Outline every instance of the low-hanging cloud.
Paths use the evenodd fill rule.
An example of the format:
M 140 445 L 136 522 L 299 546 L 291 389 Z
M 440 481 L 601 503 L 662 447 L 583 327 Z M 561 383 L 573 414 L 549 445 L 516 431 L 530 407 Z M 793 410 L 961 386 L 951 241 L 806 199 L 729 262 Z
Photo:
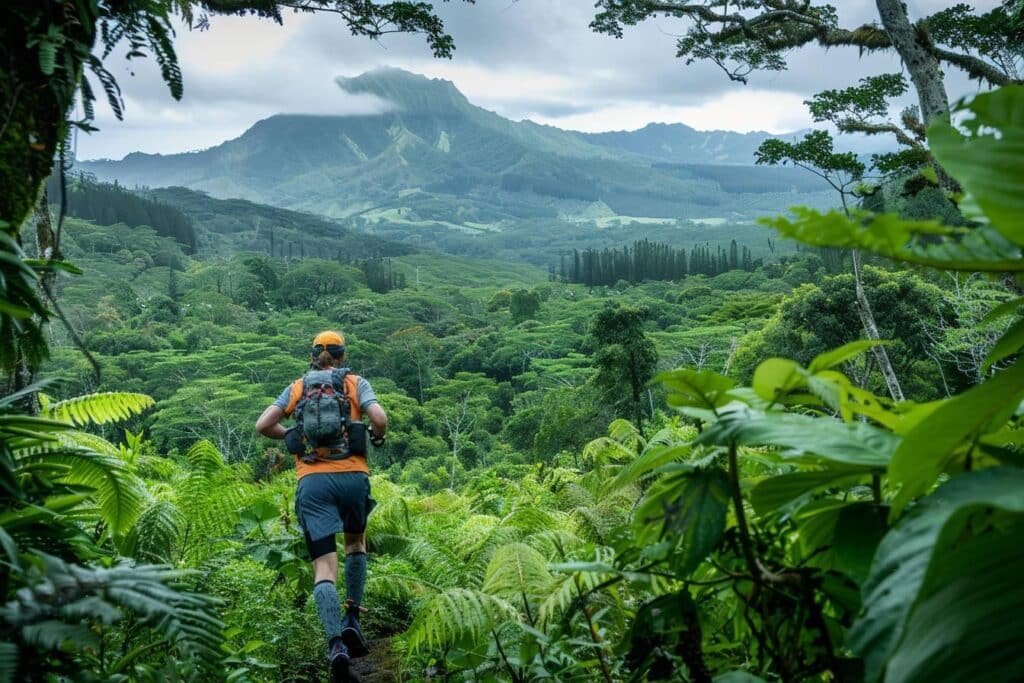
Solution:
M 734 83 L 708 62 L 688 65 L 675 57 L 675 42 L 687 25 L 682 20 L 658 18 L 627 29 L 621 41 L 588 30 L 594 11 L 592 0 L 481 0 L 474 5 L 456 2 L 435 5 L 458 46 L 453 60 L 432 59 L 421 35 L 390 35 L 377 42 L 352 36 L 333 15 L 287 14 L 282 25 L 252 17 L 214 17 L 210 31 L 179 30 L 177 45 L 186 84 L 183 102 L 172 101 L 152 62 L 119 63 L 116 54 L 108 62 L 127 94 L 126 122 L 118 122 L 101 106 L 100 133 L 79 139 L 80 158 L 117 157 L 135 150 L 166 153 L 207 147 L 239 135 L 256 121 L 280 112 L 343 115 L 377 114 L 390 106 L 371 95 L 345 93 L 334 80 L 384 66 L 400 67 L 432 77 L 449 79 L 474 103 L 510 118 L 593 131 L 637 128 L 649 122 L 683 122 L 700 129 L 764 130 L 779 132 L 811 125 L 803 100 L 823 89 L 852 85 L 865 74 L 902 70 L 893 54 L 860 55 L 856 49 L 811 47 L 791 52 L 788 71 L 754 74 L 748 87 Z M 853 26 L 877 16 L 873 0 L 844 0 L 840 9 L 842 24 Z M 918 17 L 947 5 L 940 0 L 910 0 L 910 14 Z M 949 82 L 951 95 L 960 96 L 973 88 L 960 73 L 952 73 Z M 900 105 L 914 103 L 909 96 Z

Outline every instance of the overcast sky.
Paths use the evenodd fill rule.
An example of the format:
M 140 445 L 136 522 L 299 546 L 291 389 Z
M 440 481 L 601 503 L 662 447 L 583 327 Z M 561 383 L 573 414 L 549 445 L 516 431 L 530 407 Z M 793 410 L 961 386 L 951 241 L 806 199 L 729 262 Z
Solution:
M 592 33 L 587 27 L 594 14 L 593 0 L 479 0 L 474 4 L 434 2 L 457 46 L 453 60 L 433 60 L 421 36 L 387 36 L 379 42 L 350 36 L 333 15 L 287 14 L 283 26 L 257 18 L 212 17 L 209 31 L 179 30 L 176 44 L 186 83 L 183 100 L 173 101 L 152 63 L 123 61 L 124 48 L 108 58 L 108 67 L 120 81 L 127 103 L 125 122 L 118 122 L 105 107 L 98 108 L 100 132 L 78 137 L 78 158 L 118 158 L 132 151 L 170 153 L 206 148 L 241 134 L 256 121 L 277 113 L 357 114 L 378 111 L 382 104 L 370 97 L 347 95 L 334 82 L 337 76 L 353 76 L 376 67 L 391 66 L 450 80 L 476 104 L 516 120 L 524 119 L 584 131 L 635 129 L 652 122 L 682 122 L 699 129 L 790 131 L 811 125 L 803 101 L 821 89 L 850 85 L 863 75 L 901 69 L 897 58 L 877 54 L 860 58 L 856 49 L 805 48 L 791 54 L 787 72 L 754 74 L 747 86 L 732 82 L 710 64 L 687 65 L 674 57 L 676 37 L 685 25 L 677 20 L 657 19 L 629 29 L 622 40 Z M 837 0 L 843 26 L 877 18 L 874 0 Z M 913 18 L 952 4 L 938 0 L 907 0 Z M 958 73 L 948 80 L 954 98 L 975 89 Z M 973 3 L 982 8 L 993 6 L 996 0 Z

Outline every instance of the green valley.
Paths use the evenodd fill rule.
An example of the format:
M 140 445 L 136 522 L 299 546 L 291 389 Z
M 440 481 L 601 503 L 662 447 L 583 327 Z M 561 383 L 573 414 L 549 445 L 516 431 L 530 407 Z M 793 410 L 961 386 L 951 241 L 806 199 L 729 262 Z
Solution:
M 1023 680 L 1024 485 L 1024 1 L 922 10 L 895 0 L 855 7 L 789 0 L 557 3 L 408 2 L 404 0 L 58 0 L 14 1 L 0 10 L 0 683 L 310 682 L 911 683 Z M 323 81 L 342 66 L 363 70 L 323 101 Z M 220 130 L 245 133 L 197 151 L 179 152 Z M 137 150 L 145 147 L 118 160 L 79 158 L 78 150 Z

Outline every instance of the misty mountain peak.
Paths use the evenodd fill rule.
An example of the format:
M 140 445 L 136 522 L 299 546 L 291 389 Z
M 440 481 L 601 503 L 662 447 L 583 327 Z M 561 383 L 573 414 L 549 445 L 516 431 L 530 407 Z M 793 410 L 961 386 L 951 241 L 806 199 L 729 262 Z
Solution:
M 410 113 L 446 114 L 474 107 L 450 80 L 434 79 L 397 68 L 380 68 L 352 77 L 337 77 L 336 82 L 341 89 L 350 94 L 356 95 L 367 94 L 373 95 L 393 105 L 399 110 Z

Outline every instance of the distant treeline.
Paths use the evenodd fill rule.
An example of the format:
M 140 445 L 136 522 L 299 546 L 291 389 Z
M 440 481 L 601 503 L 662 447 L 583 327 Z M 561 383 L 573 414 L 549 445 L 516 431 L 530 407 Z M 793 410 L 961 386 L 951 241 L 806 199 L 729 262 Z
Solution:
M 666 244 L 643 240 L 619 249 L 589 249 L 582 251 L 574 250 L 570 259 L 565 254 L 561 258 L 559 275 L 564 281 L 584 284 L 588 286 L 611 286 L 621 281 L 636 283 L 648 280 L 679 280 L 690 274 L 701 274 L 712 276 L 731 270 L 753 271 L 756 266 L 749 249 L 732 240 L 727 250 L 720 246 L 713 248 L 709 245 L 698 246 L 691 249 L 689 255 L 684 248 L 676 248 Z
M 404 273 L 395 271 L 390 258 L 377 257 L 359 260 L 357 264 L 364 274 L 368 287 L 373 291 L 379 293 L 385 293 L 394 289 L 404 288 L 406 284 L 406 278 Z
M 122 223 L 131 227 L 147 226 L 155 230 L 158 235 L 171 238 L 182 244 L 189 253 L 196 253 L 196 232 L 192 220 L 181 211 L 173 206 L 153 199 L 140 196 L 114 183 L 100 183 L 84 173 L 67 177 L 67 211 L 70 216 L 90 220 L 101 225 L 111 225 Z M 60 203 L 61 193 L 59 176 L 54 175 L 48 180 L 47 189 L 49 200 L 55 204 Z

